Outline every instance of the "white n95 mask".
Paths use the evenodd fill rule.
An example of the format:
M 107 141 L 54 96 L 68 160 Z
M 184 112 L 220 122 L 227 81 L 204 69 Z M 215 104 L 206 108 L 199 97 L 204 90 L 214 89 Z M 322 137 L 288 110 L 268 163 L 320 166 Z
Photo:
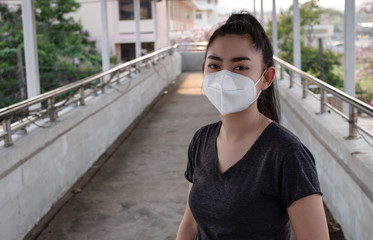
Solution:
M 256 101 L 259 96 L 261 91 L 257 95 L 256 86 L 261 80 L 265 72 L 265 70 L 256 83 L 250 78 L 227 70 L 221 70 L 221 71 L 210 73 L 204 75 L 203 84 L 203 90 L 205 94 L 209 100 L 218 110 L 222 115 L 239 112 L 244 110 L 249 107 L 252 103 Z

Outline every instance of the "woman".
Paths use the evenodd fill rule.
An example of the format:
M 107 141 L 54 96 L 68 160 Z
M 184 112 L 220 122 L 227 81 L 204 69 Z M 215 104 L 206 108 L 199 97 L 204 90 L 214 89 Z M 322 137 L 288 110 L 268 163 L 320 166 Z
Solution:
M 221 121 L 205 126 L 196 132 L 190 144 L 188 154 L 188 163 L 185 177 L 190 182 L 186 209 L 177 234 L 177 240 L 192 239 L 290 239 L 290 221 L 297 240 L 311 239 L 316 240 L 329 239 L 326 221 L 314 159 L 308 149 L 290 132 L 278 124 L 279 116 L 273 81 L 275 76 L 272 47 L 269 40 L 259 22 L 250 14 L 242 12 L 230 16 L 226 23 L 217 29 L 211 37 L 207 46 L 205 61 L 202 66 L 204 76 L 203 85 L 204 93 L 221 114 Z

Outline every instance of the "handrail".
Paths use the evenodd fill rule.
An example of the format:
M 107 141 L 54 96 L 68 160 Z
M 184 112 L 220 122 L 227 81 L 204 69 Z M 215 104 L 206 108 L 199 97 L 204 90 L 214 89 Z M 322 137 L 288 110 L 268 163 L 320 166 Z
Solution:
M 293 78 L 295 73 L 300 76 L 302 80 L 303 98 L 307 98 L 307 92 L 309 91 L 307 87 L 308 81 L 316 85 L 320 88 L 320 113 L 324 113 L 326 110 L 326 94 L 329 93 L 341 100 L 349 104 L 349 116 L 345 116 L 345 115 L 337 111 L 336 112 L 344 117 L 348 119 L 349 125 L 349 133 L 346 139 L 353 139 L 357 138 L 357 128 L 361 129 L 368 135 L 373 138 L 373 134 L 361 128 L 357 124 L 357 110 L 361 111 L 371 117 L 373 117 L 373 107 L 356 98 L 351 96 L 340 90 L 315 77 L 301 70 L 279 58 L 274 56 L 274 60 L 280 65 L 280 78 L 283 79 L 284 71 L 284 67 L 290 71 L 290 76 L 289 80 L 290 82 L 289 87 L 293 87 Z
M 361 111 L 372 117 L 373 117 L 373 107 L 356 98 L 351 96 L 340 90 L 313 76 L 301 70 L 290 64 L 279 58 L 274 56 L 274 60 L 280 65 L 293 72 L 294 73 L 298 74 L 301 78 L 306 79 L 316 85 L 320 88 L 337 97 L 345 102 L 346 102 L 352 105 Z
M 161 49 L 146 55 L 124 63 L 114 67 L 106 71 L 102 72 L 96 74 L 47 92 L 26 100 L 1 109 L 0 110 L 0 121 L 2 128 L 0 126 L 0 140 L 4 138 L 4 146 L 7 147 L 13 145 L 12 136 L 13 132 L 24 127 L 28 124 L 33 122 L 48 114 L 51 122 L 55 121 L 57 117 L 57 110 L 66 106 L 66 103 L 77 102 L 79 101 L 81 105 L 85 105 L 85 97 L 89 95 L 93 92 L 97 93 L 98 87 L 103 93 L 105 90 L 105 86 L 115 82 L 119 83 L 120 79 L 128 75 L 131 76 L 132 71 L 140 71 L 141 67 L 150 64 L 155 64 L 167 55 L 171 55 L 178 46 L 176 45 Z M 36 114 L 26 117 L 15 123 L 12 122 L 17 114 L 45 101 L 48 101 L 48 106 L 44 109 L 38 109 Z M 72 96 L 70 96 L 58 103 L 55 103 L 55 98 L 62 94 L 73 90 L 76 90 Z M 85 86 L 99 79 L 100 83 L 90 92 L 85 90 Z M 105 82 L 104 77 L 113 74 L 115 75 Z M 72 101 L 67 101 L 71 98 L 75 99 Z M 74 95 L 80 95 L 77 97 Z
M 58 88 L 37 96 L 1 109 L 0 110 L 0 121 L 5 117 L 9 116 L 12 112 L 20 110 L 31 106 L 35 104 L 46 100 L 54 96 L 60 95 L 71 90 L 79 87 L 89 83 L 95 80 L 103 77 L 107 75 L 118 71 L 119 70 L 135 65 L 143 61 L 151 58 L 163 53 L 168 52 L 177 46 L 171 46 L 154 52 L 138 58 L 124 63 L 117 66 L 111 69 L 77 81 Z
M 4 138 L 4 146 L 7 147 L 13 144 L 12 137 L 13 132 L 24 127 L 28 124 L 35 121 L 48 114 L 51 122 L 55 121 L 57 117 L 56 115 L 58 108 L 66 107 L 66 99 L 58 103 L 54 103 L 55 97 L 73 90 L 77 90 L 79 94 L 74 93 L 70 102 L 80 102 L 81 106 L 85 104 L 85 97 L 93 92 L 97 93 L 97 88 L 101 89 L 101 93 L 105 91 L 105 86 L 119 80 L 123 77 L 131 74 L 132 70 L 140 71 L 141 67 L 150 63 L 154 64 L 166 55 L 170 54 L 177 49 L 179 51 L 185 51 L 200 52 L 206 48 L 207 42 L 199 42 L 197 43 L 180 43 L 170 47 L 164 48 L 136 59 L 127 62 L 114 67 L 109 70 L 94 75 L 77 81 L 13 105 L 0 109 L 0 119 L 3 129 L 0 128 L 0 140 Z M 284 80 L 284 69 L 290 70 L 289 81 L 289 86 L 292 87 L 294 82 L 294 74 L 299 75 L 302 80 L 303 98 L 306 98 L 308 94 L 308 81 L 320 87 L 320 113 L 326 112 L 326 94 L 329 93 L 341 100 L 349 104 L 349 116 L 346 116 L 336 111 L 348 120 L 349 124 L 349 132 L 348 139 L 353 139 L 357 137 L 357 128 L 361 129 L 368 135 L 373 138 L 372 134 L 357 125 L 357 109 L 373 118 L 373 107 L 350 95 L 301 70 L 277 57 L 274 57 L 275 62 L 280 66 L 280 78 Z M 48 101 L 47 108 L 39 110 L 36 114 L 25 118 L 16 123 L 11 122 L 18 113 L 44 101 Z M 90 82 L 100 79 L 100 83 L 90 92 L 84 89 Z M 115 73 L 111 79 L 106 82 L 104 80 L 104 76 Z

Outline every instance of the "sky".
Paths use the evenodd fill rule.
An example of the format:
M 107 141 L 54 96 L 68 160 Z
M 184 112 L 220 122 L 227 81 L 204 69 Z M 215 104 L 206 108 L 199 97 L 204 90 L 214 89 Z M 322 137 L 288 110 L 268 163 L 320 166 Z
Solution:
M 227 13 L 231 13 L 232 11 L 244 9 L 248 10 L 253 11 L 254 7 L 254 0 L 218 0 L 218 4 L 217 9 L 219 13 L 223 14 Z M 332 8 L 337 10 L 344 11 L 345 0 L 319 0 L 319 5 L 323 7 Z M 278 13 L 281 9 L 285 10 L 291 6 L 294 0 L 276 0 L 276 8 Z M 264 11 L 272 11 L 272 0 L 263 0 L 263 5 Z M 257 13 L 259 14 L 261 5 L 261 0 L 255 0 L 255 4 Z M 356 7 L 363 2 L 368 0 L 355 0 Z M 298 0 L 300 5 L 308 0 Z

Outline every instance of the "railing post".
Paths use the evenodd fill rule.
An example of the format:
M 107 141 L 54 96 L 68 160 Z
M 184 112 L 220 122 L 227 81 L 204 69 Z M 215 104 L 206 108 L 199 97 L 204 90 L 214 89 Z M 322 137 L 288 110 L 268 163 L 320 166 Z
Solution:
M 293 71 L 290 71 L 289 87 L 290 88 L 294 87 L 293 86 L 293 81 L 294 75 Z
M 11 119 L 4 119 L 2 122 L 2 124 L 3 128 L 6 133 L 6 134 L 4 138 L 4 147 L 8 147 L 12 145 L 13 145 L 12 137 L 11 124 Z
M 357 110 L 354 106 L 350 105 L 349 108 L 349 121 L 348 119 L 349 125 L 349 134 L 347 138 L 348 139 L 356 139 L 357 137 L 357 125 L 356 127 L 357 119 Z
M 326 112 L 326 96 L 327 98 L 326 94 L 327 95 L 326 89 L 325 91 L 323 88 L 320 88 L 320 112 L 321 114 L 325 112 Z
M 54 105 L 55 101 L 55 98 L 53 97 L 49 98 L 48 99 L 48 110 L 50 121 L 52 122 L 56 120 L 57 116 L 56 110 Z
M 103 93 L 105 93 L 105 84 L 104 77 L 101 77 L 100 80 L 100 85 L 102 94 Z
M 119 71 L 116 71 L 115 76 L 117 79 L 116 78 L 116 82 L 119 86 L 120 82 L 120 70 L 118 70 Z
M 357 129 L 356 125 L 357 121 L 357 110 L 354 106 L 350 105 L 349 108 L 349 113 L 350 115 L 348 119 L 348 134 L 347 139 L 356 139 L 357 137 Z
M 302 97 L 303 99 L 307 98 L 308 93 L 307 89 L 308 91 L 307 86 L 308 88 L 308 83 L 307 79 L 302 78 L 302 91 L 303 89 L 302 93 Z
M 79 90 L 80 96 L 80 100 L 79 98 L 80 105 L 85 105 L 85 97 L 84 90 L 84 86 L 82 86 Z
M 284 78 L 284 68 L 282 64 L 280 64 L 280 80 L 283 80 Z

